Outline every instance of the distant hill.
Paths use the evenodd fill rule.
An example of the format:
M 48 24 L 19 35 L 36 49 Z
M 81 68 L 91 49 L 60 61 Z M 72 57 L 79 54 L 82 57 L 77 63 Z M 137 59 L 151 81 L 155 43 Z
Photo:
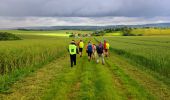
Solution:
M 97 30 L 101 29 L 108 28 L 108 26 L 47 26 L 49 27 L 46 26 L 42 27 L 31 27 L 17 28 L 23 30 L 23 29 L 30 30 L 28 29 L 33 30 Z M 112 27 L 114 26 L 110 26 L 110 28 Z
M 33 30 L 98 30 L 110 28 L 119 27 L 126 27 L 124 26 L 131 27 L 139 28 L 144 27 L 161 27 L 170 28 L 170 23 L 159 23 L 155 24 L 151 24 L 137 25 L 116 25 L 102 26 L 49 26 L 35 27 L 30 27 L 16 28 L 18 29 Z
M 170 23 L 157 23 L 155 24 L 150 24 L 138 25 L 131 25 L 129 26 L 138 27 L 166 27 L 170 28 Z

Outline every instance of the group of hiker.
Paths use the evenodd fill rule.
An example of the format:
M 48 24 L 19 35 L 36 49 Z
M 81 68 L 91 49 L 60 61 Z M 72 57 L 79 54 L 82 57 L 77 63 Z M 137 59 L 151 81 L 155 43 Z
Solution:
M 83 41 L 84 40 L 80 40 L 78 43 L 74 40 L 73 39 L 69 45 L 69 50 L 71 65 L 72 68 L 74 64 L 75 66 L 76 64 L 76 54 L 79 54 L 81 58 L 83 53 L 84 47 L 86 50 L 86 52 L 88 56 L 88 61 L 90 62 L 92 60 L 96 60 L 96 63 L 99 63 L 101 61 L 104 66 L 105 62 L 104 57 L 108 57 L 109 53 L 109 51 L 108 51 L 110 46 L 108 42 L 105 40 L 104 39 L 104 43 L 100 42 L 97 44 L 91 42 L 93 41 L 89 41 L 86 47 Z

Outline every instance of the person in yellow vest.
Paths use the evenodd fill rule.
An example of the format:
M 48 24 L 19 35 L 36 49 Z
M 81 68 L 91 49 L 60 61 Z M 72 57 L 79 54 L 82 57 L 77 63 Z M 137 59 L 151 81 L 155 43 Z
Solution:
M 84 46 L 84 42 L 81 40 L 80 39 L 79 46 L 79 51 L 80 57 L 82 57 L 82 53 Z
M 76 55 L 78 52 L 78 50 L 76 44 L 74 40 L 73 39 L 69 45 L 69 51 L 70 55 L 71 67 L 73 67 L 73 62 L 75 66 L 76 64 Z
M 107 58 L 109 54 L 108 50 L 109 52 L 110 45 L 105 39 L 104 42 L 104 53 Z

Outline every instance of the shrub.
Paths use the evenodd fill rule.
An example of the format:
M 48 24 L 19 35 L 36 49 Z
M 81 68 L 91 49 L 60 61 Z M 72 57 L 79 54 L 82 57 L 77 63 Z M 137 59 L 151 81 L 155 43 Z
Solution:
M 4 32 L 0 32 L 0 40 L 21 40 L 21 38 L 11 33 Z

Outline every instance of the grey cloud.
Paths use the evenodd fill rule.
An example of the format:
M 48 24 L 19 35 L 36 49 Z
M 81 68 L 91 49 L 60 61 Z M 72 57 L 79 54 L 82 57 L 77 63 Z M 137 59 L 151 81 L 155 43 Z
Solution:
M 13 16 L 11 17 L 25 16 L 50 17 L 58 16 L 63 17 L 95 17 L 114 16 L 118 16 L 137 17 L 144 17 L 163 16 L 170 16 L 170 5 L 169 7 L 170 1 L 168 0 L 1 0 L 0 5 L 0 16 Z
M 127 25 L 142 24 L 157 23 L 166 22 L 170 22 L 170 18 L 168 17 L 155 17 L 151 18 L 137 17 L 0 17 L 0 29 L 7 28 L 23 27 L 36 26 L 67 26 L 84 25 L 89 25 L 93 26 L 100 25 L 98 26 L 111 25 Z

